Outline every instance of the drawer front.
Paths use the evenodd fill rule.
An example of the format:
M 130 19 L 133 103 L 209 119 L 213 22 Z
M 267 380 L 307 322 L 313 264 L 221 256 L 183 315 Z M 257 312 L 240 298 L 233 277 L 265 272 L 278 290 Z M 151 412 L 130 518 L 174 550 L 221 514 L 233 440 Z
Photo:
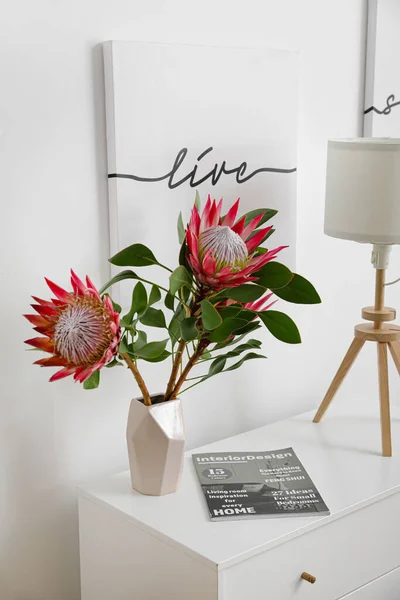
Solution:
M 400 537 L 399 533 L 400 511 L 400 493 L 391 496 L 336 520 L 222 571 L 221 576 L 222 582 L 221 599 L 226 600 L 256 600 L 271 598 L 282 600 L 336 600 L 397 567 L 400 561 Z M 311 584 L 301 579 L 301 573 L 305 571 L 316 577 L 316 582 Z
M 399 600 L 400 594 L 400 567 L 398 568 L 355 591 L 341 598 L 340 600 Z

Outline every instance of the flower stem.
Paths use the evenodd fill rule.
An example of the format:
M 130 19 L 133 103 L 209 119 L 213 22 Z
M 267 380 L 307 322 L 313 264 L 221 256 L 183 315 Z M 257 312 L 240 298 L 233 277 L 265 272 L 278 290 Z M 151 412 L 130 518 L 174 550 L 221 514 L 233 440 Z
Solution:
M 194 353 L 189 360 L 186 365 L 173 390 L 168 399 L 172 400 L 176 398 L 183 384 L 186 380 L 187 376 L 205 349 L 209 342 L 205 341 L 200 341 Z
M 165 396 L 165 401 L 169 400 L 172 391 L 174 387 L 177 376 L 182 359 L 182 357 L 186 344 L 185 340 L 181 339 L 176 353 L 172 369 Z
M 120 355 L 125 361 L 133 374 L 138 385 L 142 393 L 143 397 L 144 404 L 147 406 L 151 406 L 152 404 L 149 392 L 145 383 L 135 363 L 128 354 L 124 353 Z

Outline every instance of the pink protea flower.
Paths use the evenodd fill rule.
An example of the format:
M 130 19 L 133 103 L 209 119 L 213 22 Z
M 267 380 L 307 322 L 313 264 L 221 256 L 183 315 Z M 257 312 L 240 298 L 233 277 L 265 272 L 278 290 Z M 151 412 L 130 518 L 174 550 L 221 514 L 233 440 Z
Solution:
M 245 215 L 235 223 L 239 207 L 240 199 L 231 207 L 225 217 L 221 220 L 222 198 L 218 204 L 208 196 L 201 218 L 196 206 L 192 209 L 191 218 L 186 231 L 186 238 L 189 251 L 188 261 L 197 280 L 208 287 L 218 288 L 235 287 L 258 279 L 251 275 L 259 270 L 263 265 L 275 258 L 278 252 L 288 246 L 282 246 L 258 255 L 255 251 L 272 227 L 261 228 L 255 235 L 251 235 L 262 219 L 264 213 L 257 216 L 245 227 Z
M 73 292 L 68 292 L 52 282 L 46 279 L 47 284 L 56 297 L 48 301 L 33 297 L 37 304 L 31 304 L 39 315 L 24 315 L 34 326 L 35 331 L 45 336 L 30 339 L 25 342 L 39 349 L 52 354 L 52 356 L 39 360 L 34 363 L 43 366 L 63 366 L 49 380 L 54 381 L 73 374 L 75 380 L 82 383 L 111 360 L 117 352 L 120 338 L 119 314 L 114 311 L 112 303 L 108 295 L 102 300 L 97 290 L 88 277 L 86 277 L 86 286 L 71 269 L 71 281 Z

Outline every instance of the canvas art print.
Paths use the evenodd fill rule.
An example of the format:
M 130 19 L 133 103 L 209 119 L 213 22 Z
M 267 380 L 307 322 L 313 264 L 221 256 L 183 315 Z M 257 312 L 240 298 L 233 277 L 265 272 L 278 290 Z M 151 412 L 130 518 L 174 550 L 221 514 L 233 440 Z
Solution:
M 400 39 L 399 35 L 400 19 L 400 3 L 396 0 L 370 0 L 368 4 L 368 28 L 366 85 L 364 119 L 364 135 L 368 137 L 387 137 L 400 138 L 400 79 L 397 67 L 398 63 L 397 59 L 400 55 Z
M 243 212 L 262 206 L 280 211 L 271 223 L 275 229 L 273 246 L 288 245 L 283 262 L 293 269 L 295 265 L 296 237 L 297 95 L 297 55 L 292 52 L 242 48 L 172 45 L 130 42 L 106 42 L 104 46 L 110 207 L 111 255 L 133 243 L 140 242 L 152 248 L 165 264 L 175 264 L 179 248 L 175 225 L 177 214 L 182 211 L 184 223 L 188 222 L 196 191 L 204 204 L 209 194 L 229 205 L 240 197 Z M 124 306 L 130 304 L 131 287 L 121 284 L 120 301 Z

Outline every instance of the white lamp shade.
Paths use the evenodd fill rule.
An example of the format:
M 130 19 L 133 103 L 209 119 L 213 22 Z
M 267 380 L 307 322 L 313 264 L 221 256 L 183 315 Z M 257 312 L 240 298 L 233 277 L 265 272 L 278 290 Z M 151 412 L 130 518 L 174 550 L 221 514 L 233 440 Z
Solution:
M 377 244 L 400 244 L 400 139 L 382 138 L 354 138 L 352 139 L 332 140 L 328 141 L 325 211 L 325 233 L 333 237 Z

